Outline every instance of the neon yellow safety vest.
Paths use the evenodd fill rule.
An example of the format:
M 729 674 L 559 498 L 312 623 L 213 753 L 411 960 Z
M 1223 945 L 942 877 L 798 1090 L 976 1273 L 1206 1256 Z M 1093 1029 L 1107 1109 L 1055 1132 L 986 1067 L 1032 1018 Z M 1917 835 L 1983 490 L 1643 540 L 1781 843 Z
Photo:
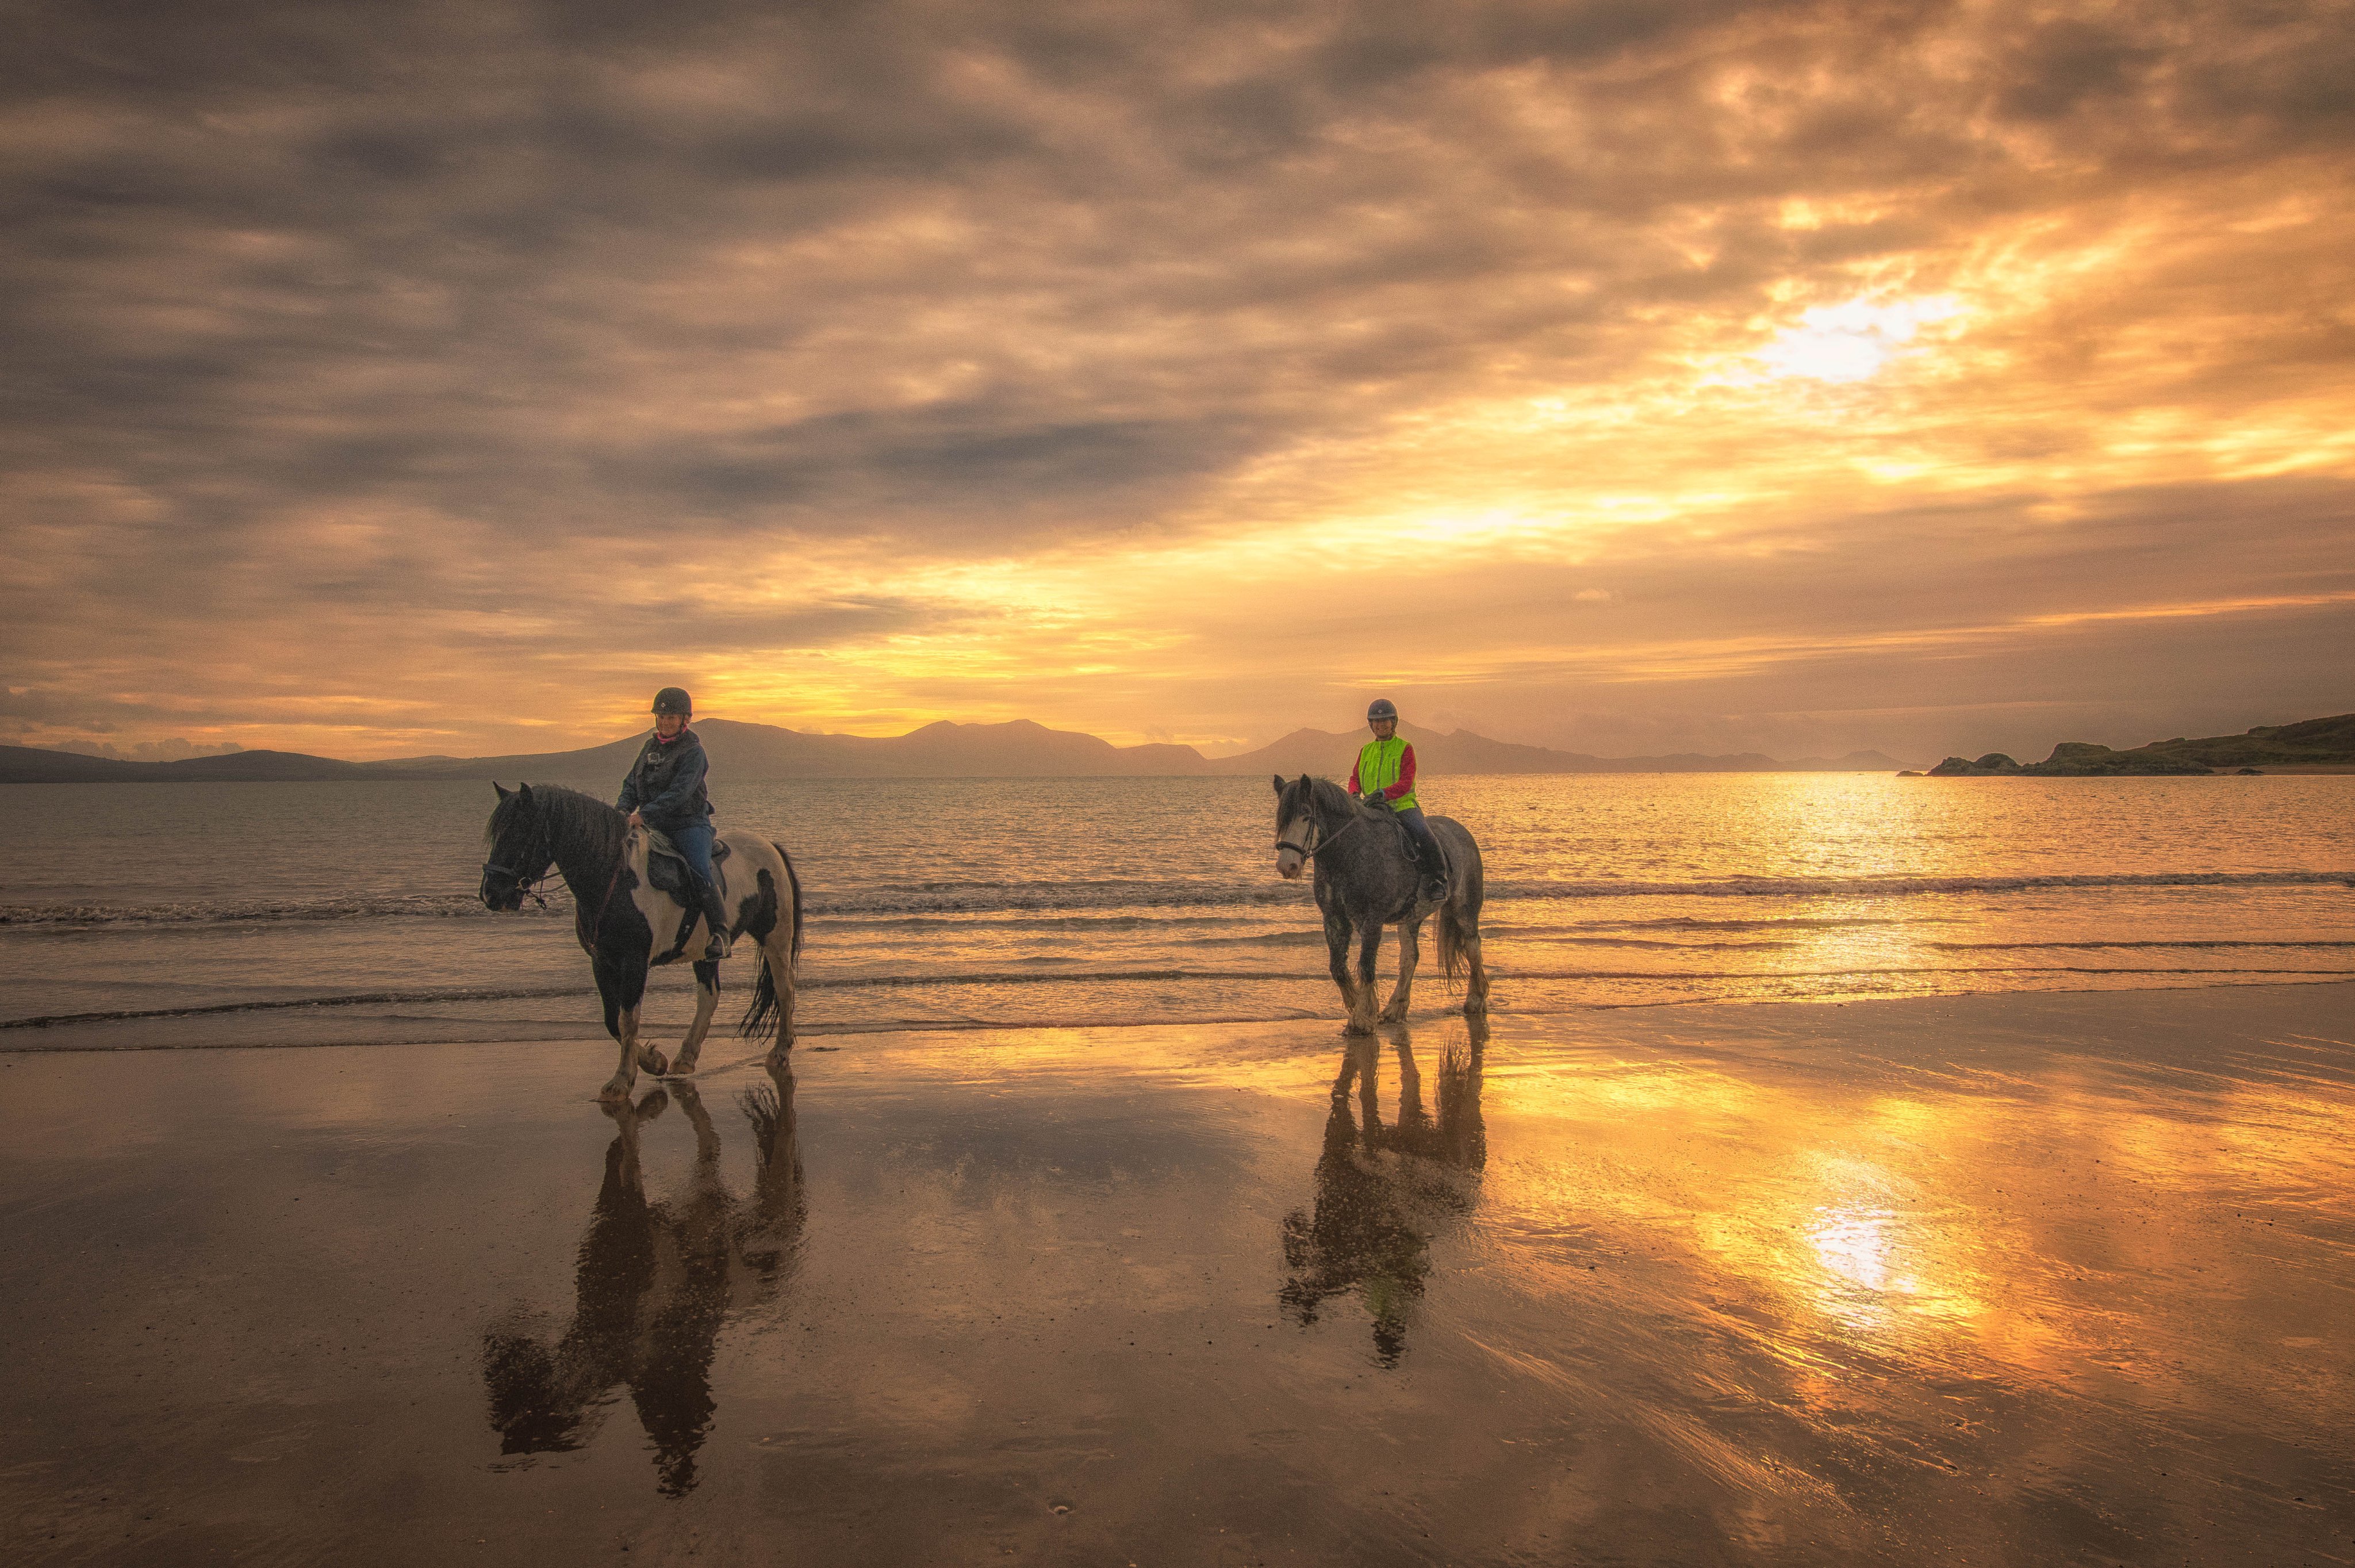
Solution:
M 1387 740 L 1370 741 L 1361 748 L 1357 760 L 1357 776 L 1361 792 L 1369 795 L 1397 782 L 1401 775 L 1408 742 L 1395 734 Z M 1418 800 L 1411 789 L 1407 794 L 1391 802 L 1393 810 L 1415 807 Z

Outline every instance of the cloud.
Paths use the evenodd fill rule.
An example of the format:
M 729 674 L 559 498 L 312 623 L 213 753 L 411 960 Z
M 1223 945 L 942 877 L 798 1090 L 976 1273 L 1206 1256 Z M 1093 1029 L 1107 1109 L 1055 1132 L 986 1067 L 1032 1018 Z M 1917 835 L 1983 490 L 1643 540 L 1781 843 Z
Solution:
M 1674 674 L 1806 626 L 1831 646 L 1863 646 L 1892 626 L 2020 626 L 2035 616 L 2337 591 L 2326 538 L 2355 457 L 2347 405 L 2355 19 L 2346 5 L 1476 3 L 1456 6 L 716 5 L 677 15 L 495 2 L 478 6 L 34 6 L 0 81 L 0 517 L 12 569 L 0 603 L 0 666 L 87 722 L 378 754 L 587 732 L 684 669 L 757 714 L 842 728 L 1018 713 L 1128 736 L 1260 733 L 1319 718 L 1307 693 L 1385 673 L 1481 679 L 1497 728 L 1559 731 L 1558 670 L 1601 669 L 1680 713 Z M 1843 666 L 1858 712 L 1910 711 L 1955 653 L 1881 642 L 1880 662 Z M 2316 683 L 2224 648 L 2222 670 L 2256 703 Z M 1760 657 L 1754 706 L 1813 706 L 1796 657 Z M 2130 667 L 2179 633 L 2127 620 L 2105 654 Z

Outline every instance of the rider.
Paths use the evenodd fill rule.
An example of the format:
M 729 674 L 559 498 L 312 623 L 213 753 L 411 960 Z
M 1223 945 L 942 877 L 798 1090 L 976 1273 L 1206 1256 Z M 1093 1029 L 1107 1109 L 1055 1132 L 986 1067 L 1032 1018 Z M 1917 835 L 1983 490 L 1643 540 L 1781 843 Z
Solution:
M 1374 739 L 1360 748 L 1348 788 L 1351 795 L 1362 795 L 1368 805 L 1391 810 L 1409 831 L 1423 876 L 1422 897 L 1428 901 L 1444 901 L 1448 889 L 1443 855 L 1418 805 L 1415 794 L 1416 764 L 1412 745 L 1397 736 L 1398 710 L 1389 699 L 1378 699 L 1369 705 L 1367 720 Z
M 687 727 L 693 711 L 688 692 L 668 686 L 655 694 L 652 706 L 655 724 L 625 777 L 616 805 L 628 813 L 631 827 L 652 827 L 666 835 L 687 866 L 711 936 L 703 958 L 715 962 L 729 955 L 729 921 L 718 890 L 710 855 L 714 837 L 707 784 L 708 759 L 699 738 Z

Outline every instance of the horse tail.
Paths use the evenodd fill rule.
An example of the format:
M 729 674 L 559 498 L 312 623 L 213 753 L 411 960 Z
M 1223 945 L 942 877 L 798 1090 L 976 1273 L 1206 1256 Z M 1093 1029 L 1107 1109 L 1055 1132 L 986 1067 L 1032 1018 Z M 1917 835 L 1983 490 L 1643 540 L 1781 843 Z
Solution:
M 766 943 L 761 947 L 761 963 L 751 1001 L 738 1029 L 740 1037 L 752 1037 L 780 1022 L 781 997 Z M 772 843 L 784 867 L 788 887 L 788 901 L 792 924 L 787 964 L 797 964 L 803 939 L 803 894 L 797 875 L 783 846 Z
M 1450 901 L 1441 905 L 1436 933 L 1437 957 L 1451 995 L 1455 990 L 1462 966 L 1464 940 L 1466 934 L 1454 902 Z
M 748 1038 L 760 1034 L 776 1016 L 779 1007 L 779 997 L 767 952 L 764 947 L 751 1002 L 738 1027 L 738 1036 Z
M 791 895 L 792 933 L 790 949 L 792 955 L 796 960 L 801 951 L 803 940 L 803 897 L 801 886 L 790 858 L 782 846 L 772 842 L 784 866 Z

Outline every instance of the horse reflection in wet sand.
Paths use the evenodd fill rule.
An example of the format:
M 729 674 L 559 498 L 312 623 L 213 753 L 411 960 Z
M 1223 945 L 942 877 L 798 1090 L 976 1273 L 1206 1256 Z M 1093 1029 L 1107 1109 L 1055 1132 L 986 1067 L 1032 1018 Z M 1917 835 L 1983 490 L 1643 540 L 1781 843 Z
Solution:
M 1429 1238 L 1438 1220 L 1469 1211 L 1477 1190 L 1472 1178 L 1484 1168 L 1487 1148 L 1479 1097 L 1487 1026 L 1478 1019 L 1467 1020 L 1468 1042 L 1450 1042 L 1439 1064 L 1436 1120 L 1426 1111 L 1412 1040 L 1402 1027 L 1385 1031 L 1398 1059 L 1400 1082 L 1397 1113 L 1391 1126 L 1382 1126 L 1379 1110 L 1380 1039 L 1353 1039 L 1346 1049 L 1316 1173 L 1313 1208 L 1292 1211 L 1283 1221 L 1283 1249 L 1288 1276 L 1279 1294 L 1282 1304 L 1304 1328 L 1316 1322 L 1327 1299 L 1348 1291 L 1360 1295 L 1370 1319 L 1376 1360 L 1384 1367 L 1396 1367 L 1404 1352 L 1412 1307 L 1422 1296 L 1430 1269 Z M 1359 1088 L 1359 1111 L 1353 1115 L 1349 1093 L 1353 1080 Z
M 590 1442 L 613 1403 L 612 1390 L 625 1386 L 654 1453 L 659 1491 L 682 1496 L 697 1484 L 696 1457 L 715 1413 L 709 1373 L 719 1331 L 730 1312 L 771 1304 L 794 1270 L 805 1209 L 795 1135 L 793 1075 L 784 1061 L 767 1065 L 772 1082 L 738 1096 L 754 1135 L 757 1172 L 751 1200 L 740 1201 L 719 1174 L 720 1140 L 694 1085 L 683 1081 L 651 1092 L 635 1104 L 605 1105 L 618 1130 L 606 1153 L 604 1177 L 579 1253 L 573 1319 L 551 1339 L 515 1327 L 485 1333 L 482 1364 L 492 1424 L 508 1456 L 578 1449 Z M 673 1201 L 648 1201 L 640 1165 L 640 1131 L 676 1097 L 693 1126 L 697 1151 L 685 1193 Z

